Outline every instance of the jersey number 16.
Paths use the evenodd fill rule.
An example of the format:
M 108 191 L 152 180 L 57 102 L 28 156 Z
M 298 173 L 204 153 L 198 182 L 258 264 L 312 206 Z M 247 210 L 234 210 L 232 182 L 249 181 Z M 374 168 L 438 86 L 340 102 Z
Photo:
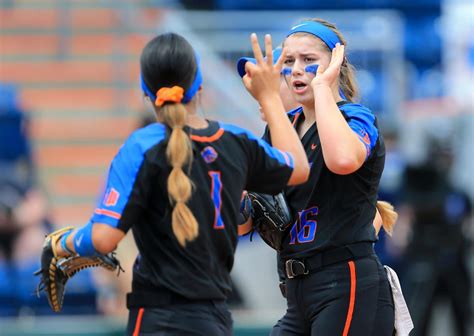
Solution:
M 314 240 L 317 229 L 317 222 L 315 218 L 318 214 L 318 207 L 312 207 L 310 208 L 299 212 L 299 217 L 291 229 L 290 234 L 290 245 L 308 243 Z

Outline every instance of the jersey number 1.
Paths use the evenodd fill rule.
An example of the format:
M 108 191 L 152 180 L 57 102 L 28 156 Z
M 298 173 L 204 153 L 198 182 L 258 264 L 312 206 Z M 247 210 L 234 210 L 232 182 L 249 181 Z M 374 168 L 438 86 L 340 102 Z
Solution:
M 221 194 L 222 190 L 221 173 L 220 171 L 208 171 L 211 178 L 211 196 L 214 204 L 215 214 L 214 225 L 214 229 L 224 229 L 224 223 L 221 216 L 221 211 L 222 201 Z

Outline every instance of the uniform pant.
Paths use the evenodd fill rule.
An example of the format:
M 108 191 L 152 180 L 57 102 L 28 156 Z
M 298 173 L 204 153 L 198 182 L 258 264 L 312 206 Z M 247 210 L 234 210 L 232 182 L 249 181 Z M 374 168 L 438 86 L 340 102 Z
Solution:
M 287 311 L 283 318 L 279 320 L 271 332 L 271 336 L 295 335 L 332 336 L 340 335 L 345 336 L 392 336 L 394 332 L 394 305 L 390 287 L 385 270 L 375 255 L 371 255 L 354 261 L 343 262 L 326 266 L 314 271 L 307 275 L 286 280 L 287 288 Z
M 130 336 L 148 335 L 159 336 L 178 335 L 209 336 L 221 336 L 232 335 L 232 318 L 227 306 L 224 302 L 216 303 L 210 301 L 209 303 L 192 303 L 174 304 L 166 307 L 154 308 L 131 308 L 130 310 L 126 334 Z

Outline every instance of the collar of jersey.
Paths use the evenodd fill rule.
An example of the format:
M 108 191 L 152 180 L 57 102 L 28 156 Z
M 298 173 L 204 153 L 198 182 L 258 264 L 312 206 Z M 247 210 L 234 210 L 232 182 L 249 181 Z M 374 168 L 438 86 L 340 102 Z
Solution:
M 207 142 L 211 142 L 218 139 L 220 137 L 220 133 L 222 132 L 221 128 L 218 122 L 206 119 L 208 122 L 208 127 L 200 129 L 195 129 L 187 127 L 187 129 L 190 133 L 193 140 L 199 141 L 200 138 L 201 140 L 202 141 Z

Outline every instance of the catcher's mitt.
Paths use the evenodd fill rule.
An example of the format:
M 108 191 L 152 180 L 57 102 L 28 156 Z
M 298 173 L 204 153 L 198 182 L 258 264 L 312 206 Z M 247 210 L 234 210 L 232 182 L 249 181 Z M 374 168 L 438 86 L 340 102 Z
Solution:
M 282 193 L 280 193 L 274 196 L 260 193 L 249 192 L 248 194 L 252 202 L 251 217 L 252 215 L 254 229 L 258 232 L 262 239 L 271 247 L 278 251 L 281 251 L 283 237 L 292 220 L 291 219 L 291 215 L 286 202 Z
M 66 282 L 79 271 L 86 268 L 99 266 L 111 271 L 118 269 L 120 273 L 122 269 L 119 262 L 111 252 L 107 255 L 100 255 L 88 257 L 73 255 L 66 257 L 58 257 L 56 249 L 56 243 L 62 236 L 74 228 L 68 227 L 56 231 L 46 236 L 43 247 L 41 258 L 41 269 L 33 273 L 40 276 L 40 282 L 37 288 L 38 297 L 41 290 L 46 292 L 48 301 L 51 307 L 54 312 L 60 312 L 62 308 Z

